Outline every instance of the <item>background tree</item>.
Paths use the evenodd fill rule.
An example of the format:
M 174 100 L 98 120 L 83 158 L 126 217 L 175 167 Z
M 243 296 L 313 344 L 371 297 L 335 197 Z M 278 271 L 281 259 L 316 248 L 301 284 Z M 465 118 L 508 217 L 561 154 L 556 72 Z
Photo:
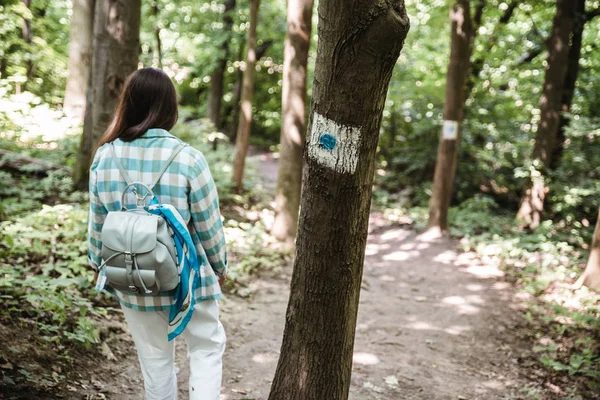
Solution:
M 162 68 L 162 57 L 163 59 L 162 48 L 161 31 L 160 16 L 161 8 L 158 0 L 153 0 L 151 6 L 152 14 L 154 22 L 153 28 L 154 34 L 154 57 L 153 66 L 157 68 Z
M 276 213 L 272 233 L 278 239 L 292 245 L 296 235 L 302 178 L 302 158 L 306 125 L 306 86 L 308 57 L 311 33 L 313 0 L 288 0 L 287 31 L 285 44 L 282 101 L 282 117 L 280 147 L 278 169 L 278 178 L 275 201 Z
M 88 184 L 89 167 L 92 155 L 97 142 L 110 123 L 118 98 L 127 76 L 137 69 L 138 60 L 141 4 L 141 0 L 133 0 L 125 2 L 110 0 L 96 0 L 94 15 L 94 29 L 93 50 L 83 134 L 75 168 L 73 172 L 73 179 L 76 186 L 84 191 Z
M 303 184 L 297 249 L 281 353 L 269 400 L 288 400 L 347 399 L 349 390 L 354 338 L 366 242 L 376 150 L 382 113 L 389 82 L 409 28 L 404 1 L 380 1 L 360 0 L 349 4 L 340 0 L 324 0 L 319 3 L 318 45 L 311 111 L 312 123 L 304 159 L 306 171 Z
M 546 169 L 552 164 L 552 157 L 557 145 L 565 80 L 569 64 L 569 44 L 575 20 L 576 2 L 571 0 L 557 0 L 557 4 L 551 36 L 549 42 L 547 65 L 540 104 L 541 117 L 536 134 L 535 142 L 531 157 L 532 163 L 519 210 L 517 214 L 517 218 L 523 226 L 534 229 L 539 225 L 544 208 L 544 201 L 546 194 Z
M 448 211 L 452 197 L 463 119 L 466 93 L 465 86 L 470 67 L 470 59 L 473 47 L 473 40 L 476 32 L 471 15 L 470 0 L 458 0 L 453 7 L 450 14 L 451 26 L 451 50 L 446 79 L 446 97 L 444 109 L 444 125 L 438 148 L 438 153 L 429 208 L 428 231 L 437 234 L 442 234 L 447 230 L 448 222 Z M 481 18 L 482 7 L 478 7 L 479 13 L 476 20 Z
M 64 108 L 66 114 L 82 123 L 83 121 L 86 103 L 87 86 L 89 78 L 89 69 L 92 53 L 93 29 L 94 4 L 96 0 L 74 0 L 72 12 L 69 51 L 69 60 L 67 84 L 65 93 Z
M 29 54 L 26 60 L 26 70 L 27 82 L 33 78 L 34 68 L 32 58 L 32 50 L 31 45 L 33 38 L 32 23 L 31 0 L 21 0 L 22 2 L 29 11 L 26 15 L 23 16 L 22 34 L 23 40 L 26 44 L 29 52 Z
M 584 271 L 574 286 L 578 288 L 583 285 L 600 291 L 600 212 L 599 212 L 593 235 L 589 257 Z
M 208 97 L 207 116 L 213 123 L 218 130 L 222 128 L 221 108 L 223 93 L 223 86 L 226 66 L 230 56 L 230 43 L 232 34 L 233 18 L 233 11 L 236 5 L 236 0 L 225 0 L 224 3 L 222 36 L 220 40 L 219 53 L 215 67 L 211 74 L 210 85 L 210 89 Z
M 252 100 L 254 88 L 254 81 L 255 67 L 257 58 L 256 41 L 256 28 L 258 20 L 258 9 L 260 4 L 260 0 L 250 0 L 250 18 L 247 41 L 247 56 L 245 69 L 243 77 L 241 97 L 240 116 L 237 134 L 233 170 L 233 181 L 239 191 L 243 186 L 243 178 L 246 155 L 248 150 L 252 119 Z

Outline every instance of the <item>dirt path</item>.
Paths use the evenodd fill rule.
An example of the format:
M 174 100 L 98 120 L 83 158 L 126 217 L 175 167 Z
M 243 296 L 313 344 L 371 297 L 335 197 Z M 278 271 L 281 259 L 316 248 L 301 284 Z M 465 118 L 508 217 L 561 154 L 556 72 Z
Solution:
M 518 341 L 509 335 L 519 318 L 512 300 L 513 294 L 508 284 L 502 281 L 500 271 L 493 267 L 482 265 L 470 255 L 459 252 L 457 242 L 450 240 L 427 241 L 419 238 L 413 231 L 390 225 L 373 215 L 365 263 L 364 280 L 359 312 L 350 398 L 354 400 L 385 399 L 518 399 L 518 390 L 525 383 L 519 376 L 519 356 L 515 354 Z M 254 284 L 254 296 L 249 299 L 229 298 L 222 302 L 221 315 L 228 334 L 228 347 L 224 361 L 225 368 L 222 400 L 247 399 L 266 399 L 277 362 L 283 330 L 291 267 L 286 267 L 279 277 L 257 280 Z M 120 376 L 127 379 L 125 399 L 143 399 L 142 384 L 135 357 L 129 355 Z M 189 374 L 184 343 L 180 342 L 177 347 L 180 370 L 179 379 L 181 398 L 187 398 L 187 378 Z M 272 180 L 275 161 L 267 158 L 260 161 L 260 170 Z

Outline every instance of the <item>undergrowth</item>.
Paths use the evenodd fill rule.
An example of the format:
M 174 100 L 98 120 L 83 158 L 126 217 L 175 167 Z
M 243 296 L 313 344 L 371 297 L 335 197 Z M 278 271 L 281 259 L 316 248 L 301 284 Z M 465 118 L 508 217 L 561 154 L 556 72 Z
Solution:
M 553 372 L 566 374 L 570 377 L 579 377 L 586 387 L 588 394 L 597 393 L 600 388 L 600 294 L 584 288 L 575 289 L 572 285 L 582 271 L 588 256 L 587 248 L 591 240 L 592 230 L 577 222 L 573 223 L 544 221 L 535 232 L 526 232 L 517 227 L 513 214 L 505 213 L 490 197 L 478 196 L 465 202 L 450 212 L 451 235 L 462 238 L 461 243 L 464 251 L 474 251 L 486 262 L 498 264 L 515 284 L 522 297 L 528 300 L 528 308 L 522 315 L 533 327 L 533 349 L 541 365 Z

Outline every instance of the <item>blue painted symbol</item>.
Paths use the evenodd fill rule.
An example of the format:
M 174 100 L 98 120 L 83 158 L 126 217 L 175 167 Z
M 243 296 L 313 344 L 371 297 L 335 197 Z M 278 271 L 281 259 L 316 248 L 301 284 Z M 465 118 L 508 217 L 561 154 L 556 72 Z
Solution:
M 320 147 L 324 148 L 326 150 L 332 150 L 336 147 L 337 141 L 335 137 L 328 133 L 325 133 L 320 136 L 319 143 Z

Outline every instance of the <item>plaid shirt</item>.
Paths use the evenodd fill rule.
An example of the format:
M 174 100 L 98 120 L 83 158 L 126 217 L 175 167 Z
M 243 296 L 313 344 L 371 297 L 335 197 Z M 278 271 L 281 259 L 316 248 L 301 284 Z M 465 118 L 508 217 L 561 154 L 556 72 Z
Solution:
M 185 221 L 195 244 L 200 264 L 201 285 L 196 291 L 196 301 L 222 298 L 221 290 L 216 275 L 224 275 L 227 270 L 227 255 L 216 187 L 205 159 L 202 153 L 190 146 L 186 146 L 176 157 L 153 189 L 154 193 L 161 203 L 173 205 L 179 212 Z M 88 257 L 95 270 L 101 263 L 101 231 L 108 212 L 122 210 L 121 196 L 126 184 L 113 160 L 107 144 L 98 149 L 90 170 L 90 213 L 88 234 L 89 244 Z M 125 142 L 118 139 L 114 141 L 116 155 L 132 180 L 136 182 L 151 183 L 166 161 L 181 142 L 167 131 L 160 129 L 151 129 L 139 138 L 131 142 Z M 109 288 L 123 306 L 142 311 L 168 310 L 173 302 L 173 292 L 162 292 L 155 296 L 144 296 L 128 294 Z M 125 200 L 128 208 L 136 207 L 135 196 L 128 190 Z

